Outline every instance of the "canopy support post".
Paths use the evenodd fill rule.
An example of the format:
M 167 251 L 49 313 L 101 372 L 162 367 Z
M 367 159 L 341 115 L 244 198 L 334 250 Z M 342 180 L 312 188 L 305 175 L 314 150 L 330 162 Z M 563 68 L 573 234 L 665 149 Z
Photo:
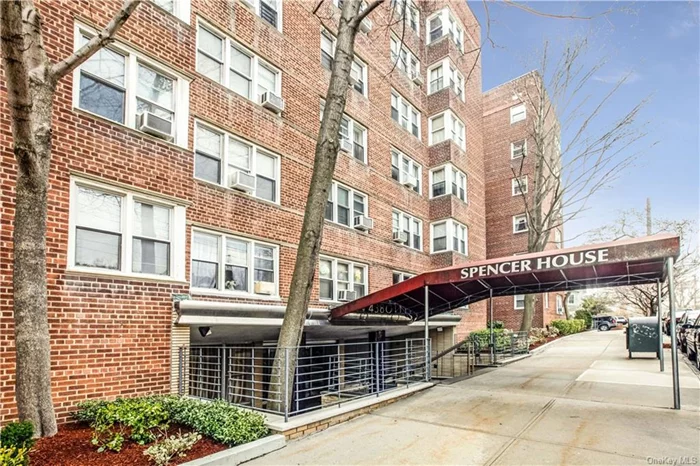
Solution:
M 430 340 L 429 335 L 429 288 L 427 284 L 424 287 L 425 298 L 424 296 L 424 328 L 425 350 L 425 381 L 431 381 L 431 375 L 430 373 L 431 363 Z
M 674 272 L 674 257 L 669 257 L 666 261 L 666 266 L 668 285 L 668 292 L 670 319 L 669 333 L 671 334 L 671 353 L 672 373 L 673 387 L 674 409 L 681 409 L 680 397 L 679 376 L 678 360 L 676 334 L 675 305 Z
M 493 308 L 493 289 L 489 287 L 489 323 L 490 333 L 489 331 L 490 337 L 490 360 L 491 364 L 495 364 L 495 348 L 494 331 Z
M 660 372 L 664 372 L 664 362 L 663 339 L 664 339 L 661 306 L 661 283 L 659 279 L 656 280 L 657 296 L 657 310 L 658 328 L 659 340 L 658 357 L 660 365 Z

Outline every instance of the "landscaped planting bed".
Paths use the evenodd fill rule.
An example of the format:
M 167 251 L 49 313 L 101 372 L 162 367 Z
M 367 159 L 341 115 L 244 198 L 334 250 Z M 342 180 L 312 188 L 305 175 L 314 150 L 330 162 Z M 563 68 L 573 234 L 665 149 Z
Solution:
M 240 409 L 222 401 L 209 402 L 174 396 L 149 396 L 145 397 L 118 399 L 113 401 L 93 400 L 81 403 L 73 416 L 77 424 L 62 426 L 57 435 L 50 438 L 39 439 L 34 445 L 25 442 L 26 434 L 19 431 L 27 425 L 18 424 L 10 428 L 19 432 L 16 450 L 10 453 L 14 456 L 28 457 L 32 465 L 60 466 L 107 465 L 155 465 L 178 464 L 215 453 L 234 446 L 249 443 L 269 434 L 262 414 Z M 24 465 L 23 461 L 11 464 Z

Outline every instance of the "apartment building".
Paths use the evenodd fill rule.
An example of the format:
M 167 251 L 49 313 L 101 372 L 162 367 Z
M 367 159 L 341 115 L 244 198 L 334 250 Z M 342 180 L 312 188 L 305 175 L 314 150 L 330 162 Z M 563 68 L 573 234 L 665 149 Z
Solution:
M 483 101 L 484 115 L 483 122 L 486 193 L 486 246 L 488 259 L 528 253 L 528 226 L 527 208 L 532 209 L 536 189 L 535 182 L 536 156 L 528 156 L 528 144 L 532 149 L 536 135 L 547 134 L 545 144 L 558 144 L 560 127 L 554 111 L 549 111 L 550 107 L 541 105 L 535 96 L 539 94 L 542 77 L 534 71 L 485 92 Z M 551 320 L 564 318 L 564 293 L 545 293 L 535 295 L 535 309 L 532 327 L 545 327 Z M 493 302 L 493 319 L 503 321 L 506 328 L 519 330 L 525 305 L 525 295 L 516 295 L 511 297 L 495 298 Z M 550 230 L 545 250 L 562 247 L 563 226 Z M 551 210 L 552 196 L 548 195 L 543 203 L 543 213 Z M 538 120 L 543 122 L 544 130 L 535 131 L 534 126 Z M 560 155 L 556 153 L 557 164 Z
M 167 392 L 175 388 L 178 348 L 189 344 L 275 341 L 293 270 L 325 90 L 328 84 L 340 9 L 338 1 L 325 0 L 314 14 L 315 3 L 272 0 L 154 0 L 140 5 L 109 48 L 103 49 L 60 83 L 56 95 L 47 245 L 49 313 L 54 401 L 59 420 L 65 420 L 76 402 L 86 398 Z M 429 270 L 487 258 L 481 65 L 476 50 L 480 40 L 479 24 L 465 2 L 429 1 L 411 3 L 403 23 L 392 14 L 395 2 L 373 12 L 356 41 L 356 53 L 341 131 L 341 150 L 326 211 L 326 221 L 310 315 Z M 12 320 L 12 245 L 14 162 L 8 118 L 2 121 L 2 188 L 0 244 L 0 421 L 14 417 L 14 354 Z M 104 26 L 121 4 L 121 0 L 93 3 L 38 2 L 45 24 L 45 46 L 51 58 L 65 57 Z M 486 323 L 486 304 L 478 303 L 435 322 L 458 338 Z M 305 341 L 366 337 L 372 329 L 312 325 Z

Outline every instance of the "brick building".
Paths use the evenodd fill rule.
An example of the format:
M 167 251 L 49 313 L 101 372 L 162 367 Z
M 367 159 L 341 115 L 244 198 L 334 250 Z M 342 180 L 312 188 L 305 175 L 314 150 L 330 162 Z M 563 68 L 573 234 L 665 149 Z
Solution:
M 528 146 L 534 147 L 533 137 L 551 140 L 545 144 L 556 144 L 559 139 L 559 124 L 548 104 L 543 104 L 535 97 L 541 88 L 541 77 L 534 71 L 484 92 L 484 153 L 487 207 L 486 212 L 486 246 L 488 259 L 528 253 L 528 221 L 526 210 L 532 211 L 533 201 L 537 191 L 535 169 L 537 156 L 528 156 Z M 563 293 L 544 293 L 535 295 L 533 327 L 544 327 L 552 320 L 562 318 L 564 312 Z M 493 304 L 494 320 L 503 321 L 506 328 L 520 329 L 525 302 L 525 295 L 516 295 L 512 297 L 495 298 Z M 563 227 L 550 230 L 545 250 L 562 247 Z M 534 130 L 539 113 L 546 129 L 539 131 Z M 543 211 L 548 213 L 551 208 L 551 194 L 543 202 Z M 550 194 L 549 189 L 545 188 L 539 192 Z M 540 181 L 550 175 L 541 175 Z M 560 160 L 557 152 L 556 161 Z
M 314 2 L 282 2 L 278 0 L 155 0 L 141 4 L 110 47 L 101 51 L 59 84 L 56 98 L 47 245 L 49 306 L 54 402 L 60 422 L 80 399 L 170 391 L 175 385 L 177 349 L 186 344 L 275 340 L 287 298 L 308 187 L 340 9 L 336 2 L 325 1 L 314 15 Z M 321 258 L 312 295 L 311 310 L 322 313 L 339 302 L 377 290 L 424 271 L 486 258 L 492 247 L 488 241 L 489 157 L 483 127 L 491 124 L 482 98 L 479 24 L 465 2 L 427 1 L 410 4 L 404 36 L 388 5 L 374 12 L 356 41 L 356 58 L 341 131 L 341 149 L 327 208 Z M 14 416 L 14 352 L 12 320 L 12 230 L 15 169 L 8 118 L 2 122 L 2 193 L 0 242 L 0 423 Z M 109 20 L 122 0 L 108 0 L 87 6 L 80 2 L 37 2 L 44 19 L 46 49 L 53 60 L 67 56 Z M 458 338 L 486 324 L 486 305 L 483 301 L 436 322 Z M 308 341 L 368 334 L 366 329 L 337 330 L 323 325 L 308 332 Z M 7 116 L 6 88 L 2 87 L 1 111 Z M 186 314 L 175 302 L 188 302 Z

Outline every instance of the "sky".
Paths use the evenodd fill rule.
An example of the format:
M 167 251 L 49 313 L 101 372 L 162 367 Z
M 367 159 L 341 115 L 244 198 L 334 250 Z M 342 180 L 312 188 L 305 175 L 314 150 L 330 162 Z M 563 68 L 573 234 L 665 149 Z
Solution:
M 652 216 L 674 219 L 698 219 L 700 212 L 700 35 L 699 23 L 700 5 L 697 1 L 669 2 L 660 1 L 640 2 L 536 2 L 523 3 L 541 13 L 594 18 L 590 19 L 562 19 L 543 16 L 497 2 L 488 2 L 489 34 L 495 46 L 486 41 L 482 50 L 483 89 L 487 90 L 536 68 L 545 40 L 550 43 L 550 51 L 554 54 L 561 50 L 565 41 L 575 36 L 587 36 L 590 45 L 583 59 L 587 66 L 607 60 L 578 97 L 590 96 L 590 102 L 595 102 L 611 91 L 621 76 L 630 75 L 591 128 L 591 134 L 598 134 L 645 98 L 650 99 L 639 117 L 640 124 L 645 123 L 649 134 L 643 141 L 620 155 L 640 153 L 632 166 L 624 170 L 608 189 L 596 193 L 588 202 L 588 209 L 565 225 L 565 245 L 571 246 L 588 242 L 587 231 L 613 223 L 621 210 L 645 208 L 646 198 L 651 198 Z M 469 0 L 469 4 L 482 25 L 482 43 L 487 38 L 485 3 Z M 562 129 L 562 148 L 566 146 L 577 126 Z

